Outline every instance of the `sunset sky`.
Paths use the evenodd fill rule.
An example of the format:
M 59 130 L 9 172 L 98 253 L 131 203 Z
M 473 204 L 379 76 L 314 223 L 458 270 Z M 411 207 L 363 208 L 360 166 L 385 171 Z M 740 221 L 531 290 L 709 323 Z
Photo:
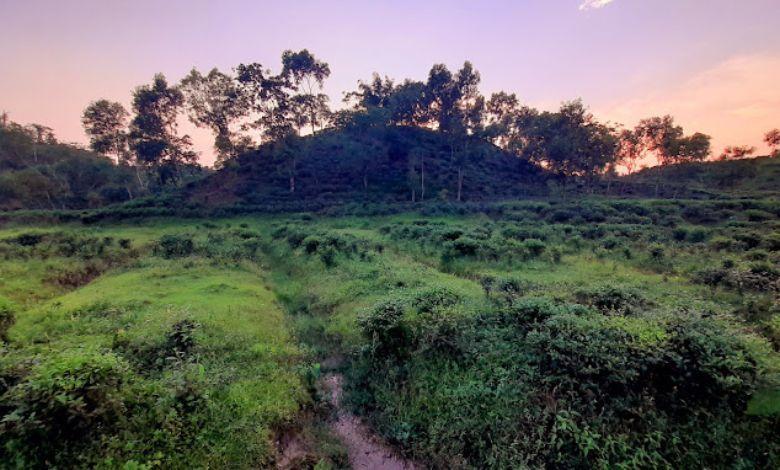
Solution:
M 726 145 L 756 145 L 763 154 L 762 134 L 780 123 L 780 0 L 636 0 L 386 1 L 220 1 L 0 0 L 0 107 L 19 123 L 39 122 L 54 128 L 61 141 L 87 142 L 80 125 L 81 110 L 92 100 L 105 97 L 129 105 L 132 88 L 148 82 L 157 71 L 176 82 L 194 66 L 205 71 L 215 66 L 226 71 L 240 63 L 258 62 L 277 71 L 282 50 L 306 48 L 331 65 L 332 74 L 325 87 L 334 104 L 340 105 L 343 92 L 355 89 L 358 79 L 368 79 L 374 71 L 398 79 L 424 79 L 432 63 L 442 62 L 454 69 L 469 59 L 481 73 L 483 94 L 499 90 L 516 92 L 525 104 L 552 111 L 563 101 L 581 97 L 599 119 L 633 125 L 642 117 L 671 113 L 688 132 L 699 131 L 712 135 L 716 155 Z M 212 163 L 211 138 L 205 130 L 193 133 L 189 125 L 183 128 L 194 135 L 203 163 Z

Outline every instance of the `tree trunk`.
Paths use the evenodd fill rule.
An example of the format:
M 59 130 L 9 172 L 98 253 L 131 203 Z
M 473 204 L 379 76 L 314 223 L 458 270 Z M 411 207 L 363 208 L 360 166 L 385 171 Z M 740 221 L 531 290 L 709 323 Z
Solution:
M 416 190 L 414 189 L 412 189 L 411 194 L 412 199 L 412 203 L 415 203 L 416 201 Z
M 462 196 L 462 192 L 463 174 L 462 167 L 458 166 L 458 174 L 457 195 L 457 201 L 461 203 Z
M 421 191 L 420 198 L 421 202 L 424 201 L 425 191 L 425 180 L 424 161 L 424 157 L 421 157 Z
M 368 189 L 368 182 L 367 175 L 365 172 L 363 175 L 363 189 L 366 190 Z
M 296 188 L 295 176 L 296 170 L 296 162 L 294 157 L 291 161 L 291 166 L 289 178 L 290 192 L 290 193 L 294 193 Z

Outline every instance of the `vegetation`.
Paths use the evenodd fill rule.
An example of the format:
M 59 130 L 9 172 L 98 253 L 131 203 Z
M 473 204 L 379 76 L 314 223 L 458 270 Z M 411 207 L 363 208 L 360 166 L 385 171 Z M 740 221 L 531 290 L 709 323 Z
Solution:
M 511 93 L 480 94 L 480 74 L 468 61 L 456 71 L 434 64 L 424 82 L 375 76 L 346 95 L 346 109 L 331 111 L 323 88 L 330 65 L 304 50 L 283 52 L 278 73 L 256 63 L 238 65 L 233 73 L 192 71 L 177 85 L 160 75 L 133 92 L 132 113 L 107 99 L 90 103 L 82 117 L 92 151 L 57 142 L 49 128 L 0 121 L 0 257 L 0 462 L 7 468 L 144 468 L 229 467 L 343 468 L 350 464 L 347 448 L 334 434 L 334 424 L 348 412 L 357 414 L 404 457 L 435 468 L 638 467 L 779 468 L 780 462 L 780 211 L 777 157 L 745 159 L 753 149 L 731 146 L 719 162 L 709 162 L 710 138 L 702 133 L 686 134 L 671 116 L 648 118 L 630 129 L 599 122 L 580 101 L 566 102 L 555 113 L 525 107 Z M 205 173 L 177 123 L 182 112 L 196 125 L 213 131 L 218 171 Z M 344 404 L 326 385 L 331 374 L 343 374 Z M 660 165 L 637 172 L 639 160 L 654 156 Z M 776 130 L 765 141 L 777 148 Z

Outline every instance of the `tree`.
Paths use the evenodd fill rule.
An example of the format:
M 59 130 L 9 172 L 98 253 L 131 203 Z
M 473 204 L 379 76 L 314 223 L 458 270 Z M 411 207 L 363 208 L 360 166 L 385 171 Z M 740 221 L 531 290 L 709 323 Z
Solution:
M 642 120 L 633 131 L 642 138 L 644 146 L 650 151 L 655 153 L 659 164 L 665 165 L 705 160 L 710 153 L 710 136 L 697 132 L 690 136 L 684 136 L 683 128 L 674 124 L 674 120 L 671 116 L 667 115 L 663 117 L 655 117 Z
M 281 76 L 285 78 L 293 89 L 295 94 L 292 99 L 295 104 L 293 111 L 298 130 L 308 123 L 311 125 L 312 134 L 316 132 L 317 127 L 323 127 L 329 114 L 327 105 L 328 99 L 327 95 L 321 93 L 325 79 L 329 77 L 331 72 L 328 64 L 315 58 L 306 48 L 298 52 L 287 50 L 282 53 L 282 71 Z
M 386 108 L 390 106 L 390 100 L 396 89 L 393 80 L 388 77 L 382 78 L 379 74 L 374 73 L 370 82 L 358 81 L 358 90 L 346 93 L 344 99 L 344 103 L 352 103 L 355 110 L 366 110 L 370 108 Z
M 128 163 L 130 157 L 128 153 L 126 125 L 129 114 L 120 103 L 102 99 L 90 103 L 84 111 L 82 117 L 82 123 L 86 133 L 90 139 L 90 147 L 93 151 L 105 155 L 113 155 L 118 163 Z
M 722 153 L 718 159 L 722 161 L 731 160 L 737 160 L 745 158 L 755 153 L 757 147 L 749 146 L 727 146 Z
M 773 150 L 773 156 L 780 156 L 780 129 L 774 129 L 766 133 L 764 140 L 768 146 Z
M 181 82 L 180 88 L 185 97 L 186 107 L 190 121 L 197 126 L 208 128 L 215 134 L 214 147 L 218 155 L 217 164 L 221 166 L 228 160 L 246 150 L 247 146 L 252 144 L 250 139 L 235 132 L 232 128 L 236 122 L 247 115 L 249 111 L 249 102 L 247 94 L 231 76 L 224 74 L 215 68 L 205 75 L 194 69 Z
M 519 118 L 519 138 L 522 144 L 514 144 L 521 149 L 523 157 L 558 174 L 563 178 L 580 177 L 590 184 L 601 174 L 615 162 L 618 156 L 618 141 L 612 128 L 599 122 L 587 110 L 580 100 L 564 103 L 557 113 L 525 111 Z
M 159 183 L 163 185 L 178 181 L 183 166 L 196 164 L 197 155 L 190 150 L 191 142 L 188 135 L 179 137 L 177 133 L 177 117 L 184 104 L 184 95 L 179 89 L 169 86 L 165 76 L 157 73 L 151 85 L 138 86 L 133 95 L 133 110 L 135 115 L 130 125 L 130 147 L 135 155 L 137 164 L 156 171 Z
M 645 149 L 641 136 L 632 130 L 624 129 L 618 135 L 617 163 L 625 168 L 629 175 L 635 172 L 639 161 L 642 157 Z
M 464 177 L 464 167 L 468 157 L 469 144 L 472 137 L 477 134 L 481 134 L 485 104 L 484 98 L 479 95 L 478 87 L 480 75 L 468 60 L 454 76 L 444 64 L 436 64 L 431 68 L 426 85 L 428 111 L 429 115 L 437 124 L 439 131 L 445 134 L 449 143 L 452 166 L 456 167 L 457 183 L 457 200 L 462 201 L 462 189 Z
M 485 116 L 486 120 L 485 127 L 486 137 L 496 145 L 504 149 L 507 149 L 517 129 L 516 124 L 519 111 L 519 102 L 515 94 L 509 94 L 504 91 L 492 94 L 486 105 Z
M 700 162 L 707 159 L 711 152 L 711 137 L 705 134 L 697 132 L 690 136 L 684 137 L 678 140 L 676 150 L 676 155 L 675 162 L 680 163 Z
M 663 165 L 675 163 L 677 145 L 679 141 L 683 136 L 683 131 L 682 127 L 674 125 L 674 120 L 671 116 L 667 115 L 662 117 L 654 117 L 642 120 L 635 128 L 636 135 L 641 137 L 644 147 L 651 152 L 655 153 L 659 164 Z

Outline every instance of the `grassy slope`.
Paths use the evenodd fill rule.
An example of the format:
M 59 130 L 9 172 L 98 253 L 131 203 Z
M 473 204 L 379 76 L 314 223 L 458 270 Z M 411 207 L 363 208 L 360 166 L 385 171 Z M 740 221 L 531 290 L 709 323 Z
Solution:
M 118 337 L 131 344 L 150 345 L 162 342 L 174 323 L 186 318 L 201 325 L 195 332 L 199 365 L 209 400 L 206 422 L 194 448 L 180 450 L 183 454 L 162 456 L 162 462 L 193 462 L 221 467 L 232 464 L 244 467 L 269 462 L 273 451 L 270 440 L 273 426 L 292 419 L 307 398 L 297 369 L 301 356 L 272 293 L 259 282 L 261 273 L 251 264 L 225 266 L 200 259 L 170 260 L 146 258 L 131 267 L 107 273 L 93 282 L 72 292 L 62 294 L 45 283 L 46 266 L 58 266 L 64 262 L 60 259 L 2 262 L 2 274 L 13 281 L 3 284 L 3 294 L 28 305 L 11 331 L 12 340 L 23 346 L 22 355 L 44 357 L 70 350 L 91 349 L 111 349 Z M 139 245 L 176 226 L 168 222 L 138 229 L 117 227 L 98 231 L 102 235 L 116 234 L 132 238 Z M 142 380 L 165 387 L 169 376 L 149 372 Z M 136 455 L 131 451 L 124 454 L 141 462 L 151 460 L 148 455 Z M 3 238 L 19 230 L 0 231 Z
M 336 266 L 327 268 L 319 258 L 289 248 L 283 241 L 271 241 L 272 226 L 288 218 L 245 218 L 219 221 L 221 227 L 243 224 L 264 234 L 264 270 L 251 263 L 220 264 L 196 258 L 168 261 L 146 257 L 133 266 L 111 272 L 89 285 L 66 295 L 43 282 L 48 265 L 65 261 L 0 262 L 0 276 L 11 280 L 0 293 L 28 305 L 11 335 L 25 344 L 46 338 L 46 342 L 28 346 L 41 353 L 91 344 L 109 347 L 117 331 L 130 342 L 151 343 L 159 341 L 177 319 L 188 317 L 202 324 L 197 337 L 212 399 L 211 424 L 204 431 L 203 447 L 193 449 L 193 455 L 210 459 L 215 466 L 251 455 L 255 462 L 243 460 L 245 464 L 261 462 L 270 456 L 268 433 L 275 424 L 292 418 L 306 398 L 297 368 L 302 358 L 289 329 L 320 359 L 349 351 L 360 342 L 356 320 L 361 312 L 386 296 L 444 285 L 466 298 L 464 313 L 476 311 L 486 304 L 477 276 L 485 274 L 513 275 L 535 283 L 540 294 L 570 301 L 576 288 L 602 282 L 634 286 L 644 292 L 658 310 L 689 308 L 727 313 L 738 300 L 732 295 L 688 283 L 684 275 L 690 265 L 717 262 L 721 254 L 682 248 L 675 252 L 675 270 L 650 268 L 641 260 L 590 250 L 566 251 L 560 264 L 541 259 L 516 262 L 459 261 L 442 267 L 438 252 L 414 242 L 393 240 L 377 231 L 381 225 L 420 218 L 407 214 L 387 218 L 337 218 L 304 222 L 309 231 L 327 230 L 384 245 L 384 251 L 365 260 L 338 258 Z M 91 230 L 98 234 L 132 238 L 139 247 L 166 233 L 205 233 L 196 221 L 157 221 L 136 225 L 113 225 Z M 766 390 L 755 397 L 749 412 L 764 414 L 778 413 L 780 398 L 775 390 Z M 72 313 L 103 302 L 126 307 L 118 317 L 93 317 Z M 437 219 L 442 222 L 478 227 L 490 221 L 482 217 Z M 0 231 L 1 238 L 30 230 L 27 226 Z M 780 369 L 776 354 L 767 358 L 769 369 Z M 274 304 L 274 294 L 290 315 L 288 320 Z

